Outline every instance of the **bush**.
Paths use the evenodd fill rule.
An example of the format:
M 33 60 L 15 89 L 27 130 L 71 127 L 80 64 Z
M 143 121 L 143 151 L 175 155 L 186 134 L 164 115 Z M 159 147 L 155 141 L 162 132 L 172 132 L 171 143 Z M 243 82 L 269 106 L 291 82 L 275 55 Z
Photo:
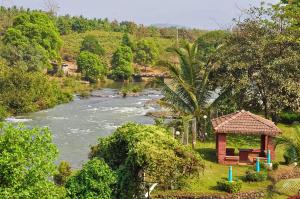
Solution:
M 2 106 L 0 104 L 0 121 L 2 121 L 7 117 L 7 113 L 6 109 Z
M 236 181 L 230 182 L 226 180 L 222 180 L 217 182 L 217 188 L 222 191 L 224 191 L 230 193 L 237 193 L 241 190 L 242 186 L 242 182 L 238 180 Z
M 283 112 L 279 114 L 279 118 L 280 122 L 287 124 L 291 124 L 295 122 L 300 122 L 300 113 L 290 112 Z
M 40 72 L 27 72 L 21 69 L 15 68 L 16 69 L 8 68 L 4 71 L 0 71 L 0 100 L 3 106 L 7 108 L 7 111 L 13 114 L 17 114 L 36 111 L 39 110 L 49 108 L 61 103 L 69 102 L 74 97 L 68 92 L 64 92 L 58 82 L 54 80 L 50 80 L 46 75 Z
M 59 174 L 58 172 L 58 174 L 54 175 L 54 182 L 58 185 L 62 186 L 65 185 L 66 182 L 69 177 L 71 176 L 72 172 L 71 167 L 69 162 L 63 161 L 62 161 L 59 166 L 58 169 Z
M 278 162 L 274 162 L 272 165 L 272 169 L 275 170 L 277 170 L 279 167 L 279 163 Z
M 153 126 L 130 123 L 124 125 L 116 130 L 110 137 L 100 138 L 97 146 L 93 146 L 89 157 L 96 157 L 103 158 L 111 168 L 117 172 L 118 178 L 118 184 L 116 190 L 116 198 L 134 198 L 145 191 L 140 189 L 142 188 L 143 176 L 145 176 L 153 181 L 158 183 L 162 186 L 167 187 L 178 185 L 181 179 L 193 174 L 198 174 L 204 166 L 200 156 L 189 147 L 180 144 L 177 140 L 173 139 L 169 132 L 164 128 Z
M 83 166 L 82 170 L 78 171 L 74 176 L 70 177 L 66 184 L 67 196 L 70 198 L 76 198 L 81 199 L 85 198 L 106 199 L 111 199 L 113 187 L 116 181 L 116 177 L 115 174 L 103 160 L 95 158 L 89 161 Z
M 245 174 L 244 179 L 247 182 L 261 182 L 266 180 L 267 178 L 267 174 L 263 172 L 258 172 L 250 170 L 245 172 L 247 173 Z

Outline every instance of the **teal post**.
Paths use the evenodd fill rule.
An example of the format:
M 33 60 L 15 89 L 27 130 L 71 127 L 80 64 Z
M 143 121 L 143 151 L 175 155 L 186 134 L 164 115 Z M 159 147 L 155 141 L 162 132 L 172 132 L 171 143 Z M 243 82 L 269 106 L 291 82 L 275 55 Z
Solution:
M 260 172 L 260 166 L 259 157 L 257 157 L 256 166 L 256 172 Z
M 269 166 L 271 163 L 271 153 L 269 149 L 267 152 L 267 162 Z
M 228 181 L 231 182 L 233 181 L 232 170 L 232 166 L 230 166 L 229 169 L 228 177 Z

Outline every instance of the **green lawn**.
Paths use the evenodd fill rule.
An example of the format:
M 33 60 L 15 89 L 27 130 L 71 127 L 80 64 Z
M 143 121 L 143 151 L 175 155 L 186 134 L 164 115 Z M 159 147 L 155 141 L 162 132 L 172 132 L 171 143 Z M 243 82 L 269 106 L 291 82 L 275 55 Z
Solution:
M 205 169 L 202 175 L 196 176 L 190 178 L 185 181 L 185 185 L 182 189 L 187 192 L 198 193 L 216 193 L 220 194 L 225 192 L 216 191 L 216 182 L 223 178 L 227 178 L 228 172 L 228 166 L 222 165 L 216 163 L 216 159 L 215 142 L 213 141 L 202 143 L 198 142 L 196 146 L 196 150 L 203 158 L 205 162 Z M 247 137 L 239 136 L 230 136 L 228 139 L 228 146 L 238 148 L 252 148 L 259 147 L 260 142 L 259 137 L 255 136 L 245 136 Z M 266 192 L 268 185 L 272 185 L 270 181 L 264 181 L 266 182 L 252 183 L 247 183 L 243 182 L 242 191 L 256 190 L 260 189 Z M 254 168 L 254 166 L 233 166 L 233 177 L 238 178 L 242 177 L 248 169 Z M 284 135 L 292 136 L 295 132 L 296 125 L 289 125 L 278 124 L 279 128 L 282 130 Z M 276 150 L 277 157 L 276 161 L 283 161 L 282 155 L 284 150 L 283 147 L 278 147 Z M 274 198 L 286 198 L 286 196 L 277 194 L 272 197 Z

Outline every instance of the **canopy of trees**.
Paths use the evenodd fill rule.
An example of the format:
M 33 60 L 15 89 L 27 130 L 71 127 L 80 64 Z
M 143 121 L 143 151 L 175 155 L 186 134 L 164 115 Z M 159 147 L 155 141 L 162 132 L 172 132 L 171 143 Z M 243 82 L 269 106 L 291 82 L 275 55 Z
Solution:
M 23 65 L 27 66 L 28 70 L 37 70 L 45 68 L 50 66 L 50 60 L 56 60 L 60 57 L 58 52 L 61 46 L 62 42 L 59 36 L 59 33 L 55 25 L 48 15 L 38 12 L 34 12 L 32 13 L 26 13 L 18 15 L 14 20 L 12 27 L 8 28 L 3 38 L 3 41 L 6 46 L 4 49 L 4 56 L 8 61 L 9 64 L 15 66 Z
M 242 21 L 238 21 L 234 30 L 224 46 L 223 72 L 222 76 L 227 78 L 221 78 L 223 82 L 223 86 L 228 86 L 233 88 L 233 93 L 240 107 L 245 107 L 248 109 L 259 111 L 263 110 L 267 119 L 270 115 L 275 122 L 279 113 L 284 110 L 288 110 L 295 111 L 299 109 L 300 105 L 300 92 L 299 88 L 300 70 L 300 58 L 299 54 L 300 50 L 299 35 L 299 30 L 291 29 L 291 24 L 287 21 L 282 21 L 277 16 L 276 10 L 266 10 L 262 8 L 252 8 L 249 12 L 249 17 Z M 264 19 L 267 16 L 269 20 Z
M 203 167 L 203 163 L 199 155 L 186 146 L 184 146 L 174 139 L 166 129 L 160 127 L 135 124 L 133 123 L 129 123 L 119 128 L 109 137 L 99 139 L 99 144 L 92 148 L 90 156 L 93 157 L 103 158 L 108 165 L 118 174 L 118 180 L 117 189 L 115 192 L 117 198 L 129 198 L 140 197 L 141 191 L 143 192 L 142 186 L 144 181 L 155 182 L 167 187 L 172 185 L 176 186 L 180 179 L 191 174 L 199 172 Z

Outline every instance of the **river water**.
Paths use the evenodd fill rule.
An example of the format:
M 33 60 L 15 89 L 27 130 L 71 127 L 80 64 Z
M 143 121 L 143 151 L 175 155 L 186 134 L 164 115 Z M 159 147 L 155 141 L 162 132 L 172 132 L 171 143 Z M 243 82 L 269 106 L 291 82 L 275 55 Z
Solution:
M 159 91 L 151 90 L 145 90 L 137 97 L 129 97 L 123 98 L 118 95 L 118 89 L 106 88 L 105 89 L 94 91 L 94 94 L 102 97 L 91 97 L 87 99 L 81 99 L 77 97 L 71 103 L 59 105 L 51 109 L 45 110 L 39 112 L 33 113 L 15 118 L 8 118 L 7 121 L 12 122 L 22 122 L 31 127 L 47 127 L 52 131 L 54 142 L 57 146 L 59 150 L 59 157 L 58 161 L 64 160 L 70 162 L 73 168 L 80 168 L 84 162 L 88 159 L 88 153 L 91 146 L 96 144 L 98 138 L 110 135 L 118 126 L 128 122 L 136 122 L 144 124 L 153 124 L 153 118 L 144 115 L 148 112 L 160 109 L 147 101 L 155 99 L 158 99 L 162 97 Z

